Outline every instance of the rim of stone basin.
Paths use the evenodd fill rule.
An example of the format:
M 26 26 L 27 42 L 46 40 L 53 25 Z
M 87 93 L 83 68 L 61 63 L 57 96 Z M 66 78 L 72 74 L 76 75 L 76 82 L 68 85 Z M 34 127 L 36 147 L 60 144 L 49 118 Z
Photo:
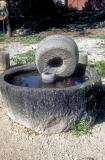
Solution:
M 81 84 L 76 86 L 61 88 L 32 88 L 28 87 L 16 86 L 7 82 L 6 81 L 7 78 L 19 73 L 32 71 L 36 70 L 36 66 L 34 64 L 32 65 L 25 65 L 17 67 L 12 68 L 4 72 L 0 77 L 0 87 L 3 100 L 4 104 L 4 106 L 10 118 L 28 128 L 30 128 L 34 130 L 38 133 L 52 134 L 53 133 L 60 133 L 68 130 L 71 124 L 73 124 L 81 119 L 81 116 L 89 121 L 89 123 L 94 123 L 95 120 L 99 110 L 100 109 L 101 83 L 100 77 L 94 67 L 88 66 L 86 66 L 86 72 L 82 72 L 83 66 L 81 66 L 81 68 L 78 67 L 77 73 L 80 72 L 84 73 L 89 79 Z
M 101 79 L 96 69 L 92 66 L 86 66 L 86 72 L 85 70 L 86 75 L 88 78 L 89 79 L 81 84 L 75 85 L 77 86 L 73 86 L 62 88 L 34 88 L 21 86 L 17 86 L 13 84 L 11 84 L 5 80 L 7 76 L 8 77 L 11 73 L 11 75 L 14 74 L 21 72 L 21 73 L 23 72 L 27 72 L 36 70 L 36 65 L 34 64 L 30 65 L 30 64 L 28 65 L 23 65 L 12 68 L 11 68 L 7 70 L 3 73 L 0 76 L 0 84 L 1 86 L 5 85 L 8 86 L 12 86 L 14 88 L 18 88 L 20 90 L 27 90 L 25 91 L 32 90 L 40 91 L 43 90 L 53 90 L 51 91 L 56 90 L 73 90 L 81 88 L 81 89 L 90 85 L 90 86 L 100 82 L 101 80 Z

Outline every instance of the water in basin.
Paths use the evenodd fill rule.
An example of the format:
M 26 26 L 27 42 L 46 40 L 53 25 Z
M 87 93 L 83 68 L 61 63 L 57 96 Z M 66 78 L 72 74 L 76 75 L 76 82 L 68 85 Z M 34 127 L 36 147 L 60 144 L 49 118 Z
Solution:
M 74 86 L 82 84 L 85 80 L 85 78 L 83 77 L 76 77 L 76 76 L 71 78 L 71 77 L 69 78 L 61 79 L 57 81 L 56 82 L 51 84 L 47 84 L 42 82 L 42 78 L 41 78 L 40 74 L 34 71 L 29 71 L 31 72 L 27 71 L 29 72 L 26 72 L 22 73 L 24 72 L 17 73 L 13 75 L 7 80 L 8 82 L 14 85 L 24 87 L 39 88 L 62 88 Z

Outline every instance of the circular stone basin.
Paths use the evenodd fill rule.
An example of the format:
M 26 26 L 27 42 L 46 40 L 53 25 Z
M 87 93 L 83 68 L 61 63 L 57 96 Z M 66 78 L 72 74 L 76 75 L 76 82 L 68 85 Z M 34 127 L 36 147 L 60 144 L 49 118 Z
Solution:
M 41 79 L 40 75 L 39 75 L 35 65 L 22 65 L 24 66 L 15 67 L 10 69 L 5 72 L 0 77 L 0 87 L 5 107 L 9 116 L 14 120 L 19 123 L 25 126 L 34 130 L 38 133 L 46 133 L 44 134 L 58 133 L 66 131 L 70 128 L 71 124 L 78 122 L 81 118 L 85 118 L 87 120 L 91 123 L 94 122 L 100 108 L 101 92 L 101 81 L 99 76 L 94 68 L 94 67 L 87 66 L 87 67 L 79 65 L 78 70 L 73 76 L 65 79 L 57 80 L 57 82 L 52 84 L 44 84 Z

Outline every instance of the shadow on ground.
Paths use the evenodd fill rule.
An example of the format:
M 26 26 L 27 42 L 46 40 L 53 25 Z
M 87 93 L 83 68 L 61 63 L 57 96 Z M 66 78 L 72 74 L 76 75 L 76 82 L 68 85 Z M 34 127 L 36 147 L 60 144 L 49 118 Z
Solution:
M 99 124 L 105 122 L 105 90 L 104 90 L 102 99 L 101 104 L 101 109 L 97 118 L 96 123 L 97 124 Z M 104 87 L 105 89 L 105 86 Z
M 63 31 L 68 32 L 72 32 L 77 31 L 75 32 L 80 32 L 80 36 L 86 36 L 90 33 L 85 33 L 85 29 L 95 29 L 99 27 L 105 26 L 105 21 L 104 23 L 105 17 L 105 9 L 101 10 L 95 11 L 84 11 L 80 12 L 76 11 L 75 12 L 71 11 L 67 13 L 57 14 L 55 11 L 55 15 L 49 15 L 51 14 L 44 16 L 44 17 L 40 15 L 41 16 L 37 18 L 33 15 L 28 18 L 22 19 L 24 18 L 11 18 L 11 25 L 13 30 L 16 30 L 14 29 L 24 27 L 25 29 L 29 28 L 36 32 L 37 33 L 43 31 L 47 31 L 52 29 L 50 28 L 61 29 Z M 104 22 L 100 24 L 98 23 L 102 21 Z M 0 28 L 2 29 L 2 22 L 1 24 L 0 22 L 1 26 Z M 26 17 L 28 17 L 27 15 Z M 36 18 L 33 18 L 34 17 Z
M 84 29 L 94 29 L 98 27 L 99 27 L 97 22 L 100 22 L 105 20 L 105 10 L 103 9 L 104 10 L 92 11 L 78 11 L 80 12 L 76 11 L 71 11 L 67 13 L 57 14 L 54 16 L 53 17 L 49 16 L 42 18 L 41 18 L 37 20 L 29 21 L 31 20 L 26 21 L 24 25 L 26 28 L 30 26 L 31 28 L 36 30 L 37 31 L 48 30 L 50 28 L 54 27 L 59 29 L 63 29 L 63 30 L 65 29 L 67 31 L 76 31 L 83 32 L 80 34 L 84 35 L 85 33 L 84 34 Z M 102 23 L 101 25 L 103 25 Z

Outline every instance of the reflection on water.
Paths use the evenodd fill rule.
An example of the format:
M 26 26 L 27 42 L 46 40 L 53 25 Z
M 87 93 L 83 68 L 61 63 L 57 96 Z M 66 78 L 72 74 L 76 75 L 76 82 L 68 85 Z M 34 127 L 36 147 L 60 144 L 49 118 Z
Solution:
M 40 74 L 39 74 L 35 72 L 26 72 L 24 73 L 20 73 L 11 77 L 11 81 L 8 82 L 17 86 L 27 87 L 36 88 L 62 88 L 67 87 L 74 86 L 82 84 L 85 80 L 83 77 L 80 77 L 76 78 L 78 77 L 66 78 L 61 80 L 54 83 L 50 84 L 43 83 L 41 78 Z

